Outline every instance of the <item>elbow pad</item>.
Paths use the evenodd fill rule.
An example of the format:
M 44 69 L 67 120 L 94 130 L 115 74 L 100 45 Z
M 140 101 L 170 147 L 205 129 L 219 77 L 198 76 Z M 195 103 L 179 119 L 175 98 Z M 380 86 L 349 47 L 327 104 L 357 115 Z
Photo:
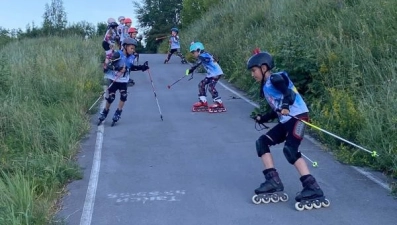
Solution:
M 291 105 L 295 102 L 296 94 L 293 90 L 289 89 L 288 89 L 286 93 L 285 93 L 283 97 L 282 104 L 281 108 L 284 109 L 289 109 L 289 105 Z

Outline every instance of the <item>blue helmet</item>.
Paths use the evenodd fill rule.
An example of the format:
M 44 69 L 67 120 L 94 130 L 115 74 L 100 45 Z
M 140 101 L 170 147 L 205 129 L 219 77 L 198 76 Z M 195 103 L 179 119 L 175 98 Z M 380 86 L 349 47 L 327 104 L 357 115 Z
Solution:
M 179 33 L 179 30 L 177 28 L 173 28 L 170 30 L 178 33 Z
M 195 42 L 191 44 L 190 47 L 190 52 L 199 51 L 199 52 L 205 49 L 203 44 L 200 42 Z

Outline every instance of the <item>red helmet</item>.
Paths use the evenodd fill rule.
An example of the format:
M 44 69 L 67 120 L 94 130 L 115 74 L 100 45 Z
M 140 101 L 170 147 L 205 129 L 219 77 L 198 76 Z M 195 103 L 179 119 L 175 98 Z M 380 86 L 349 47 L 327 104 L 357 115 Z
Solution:
M 132 23 L 132 20 L 129 18 L 125 18 L 124 22 L 125 24 L 128 23 Z
M 138 33 L 137 29 L 133 27 L 132 27 L 128 29 L 128 33 Z

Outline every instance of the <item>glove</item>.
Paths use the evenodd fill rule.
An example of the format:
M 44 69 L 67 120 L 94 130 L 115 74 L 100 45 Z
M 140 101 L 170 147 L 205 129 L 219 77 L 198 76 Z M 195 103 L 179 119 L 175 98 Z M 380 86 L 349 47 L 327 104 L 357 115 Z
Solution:
M 257 114 L 259 115 L 255 115 L 257 116 L 252 119 L 255 119 L 256 122 L 260 124 L 266 123 L 271 119 L 269 115 L 267 114 L 263 115 Z
M 143 65 L 140 66 L 142 71 L 144 72 L 145 71 L 149 69 L 148 62 L 147 60 Z
M 186 75 L 192 74 L 194 71 L 194 70 L 195 69 L 191 68 L 186 71 Z

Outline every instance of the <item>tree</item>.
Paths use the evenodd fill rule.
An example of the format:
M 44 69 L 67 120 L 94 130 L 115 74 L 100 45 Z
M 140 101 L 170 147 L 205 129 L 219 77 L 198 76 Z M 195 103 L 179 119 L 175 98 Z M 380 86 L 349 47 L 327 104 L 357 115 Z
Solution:
M 144 29 L 144 39 L 146 43 L 146 48 L 145 48 L 147 52 L 157 52 L 158 43 L 155 41 L 155 37 L 169 33 L 170 28 L 182 25 L 181 24 L 181 18 L 180 14 L 182 9 L 182 0 L 143 0 L 141 1 L 135 1 L 133 2 L 137 16 L 139 27 Z
M 107 23 L 101 22 L 99 23 L 97 23 L 96 35 L 99 36 L 103 35 L 104 36 L 107 30 Z
M 67 24 L 67 20 L 66 13 L 63 6 L 63 1 L 61 0 L 52 0 L 51 5 L 45 4 L 45 11 L 43 15 L 43 31 L 46 35 L 50 35 L 59 34 L 65 29 Z
M 223 0 L 183 0 L 183 9 L 181 13 L 182 21 L 183 26 L 186 27 L 192 23 L 194 21 L 198 19 L 203 15 L 213 6 L 221 2 Z

